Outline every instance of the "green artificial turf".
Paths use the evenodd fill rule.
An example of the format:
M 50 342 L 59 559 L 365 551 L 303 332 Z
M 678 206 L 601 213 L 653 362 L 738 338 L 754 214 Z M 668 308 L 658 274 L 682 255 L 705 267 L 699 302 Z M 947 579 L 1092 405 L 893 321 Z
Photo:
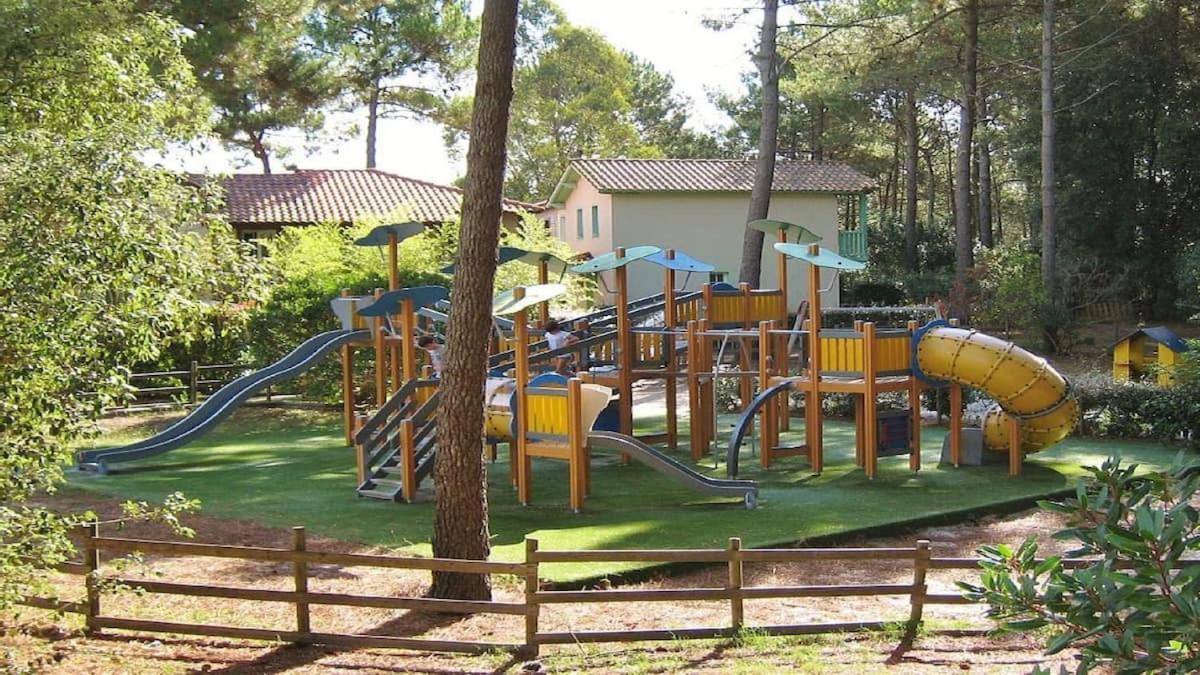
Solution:
M 533 503 L 525 508 L 516 503 L 502 446 L 501 461 L 489 467 L 489 506 L 494 559 L 520 560 L 526 535 L 539 539 L 541 549 L 724 547 L 730 536 L 740 536 L 746 548 L 797 542 L 816 537 L 890 525 L 1038 497 L 1068 488 L 1083 471 L 1082 464 L 1097 464 L 1113 453 L 1152 469 L 1169 467 L 1178 450 L 1157 444 L 1072 438 L 1054 448 L 1028 458 L 1021 478 L 1009 479 L 1005 464 L 955 469 L 938 467 L 943 429 L 923 429 L 923 470 L 914 476 L 907 468 L 907 457 L 881 458 L 879 477 L 870 482 L 853 463 L 853 426 L 843 422 L 825 423 L 826 470 L 819 478 L 810 475 L 802 458 L 787 458 L 765 472 L 744 446 L 741 477 L 760 481 L 759 508 L 747 511 L 739 501 L 702 496 L 641 465 L 620 466 L 612 455 L 594 459 L 592 495 L 583 514 L 567 510 L 566 464 L 549 460 L 534 460 Z M 273 526 L 304 525 L 314 534 L 429 555 L 432 514 L 432 480 L 425 481 L 417 504 L 399 504 L 359 498 L 355 494 L 354 452 L 343 446 L 339 418 L 320 413 L 290 414 L 274 423 L 269 413 L 255 412 L 249 422 L 238 414 L 195 443 L 162 456 L 114 467 L 117 472 L 106 476 L 71 473 L 71 486 L 126 498 L 157 500 L 175 490 L 200 500 L 207 515 L 251 520 Z M 544 577 L 567 582 L 637 568 L 636 564 L 547 565 Z M 116 435 L 96 442 L 102 446 L 132 440 L 131 435 Z M 723 477 L 709 457 L 701 470 Z M 684 436 L 674 456 L 686 460 L 687 444 Z M 657 425 L 652 420 L 638 424 L 643 429 Z

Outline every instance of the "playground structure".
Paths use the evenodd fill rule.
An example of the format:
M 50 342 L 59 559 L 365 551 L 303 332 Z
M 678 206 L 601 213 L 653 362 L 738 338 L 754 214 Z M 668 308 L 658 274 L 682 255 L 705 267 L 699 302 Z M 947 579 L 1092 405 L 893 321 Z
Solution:
M 1121 338 L 1112 346 L 1113 362 L 1113 381 L 1129 381 L 1153 373 L 1158 384 L 1165 387 L 1172 385 L 1174 381 L 1173 370 L 1182 355 L 1190 349 L 1188 343 L 1168 328 L 1161 326 L 1155 327 L 1141 327 Z
M 951 412 L 944 459 L 955 466 L 982 462 L 986 452 L 1007 454 L 1010 474 L 1019 475 L 1023 456 L 1061 440 L 1073 429 L 1079 410 L 1065 379 L 1041 359 L 1008 342 L 944 322 L 885 329 L 863 321 L 846 330 L 822 327 L 821 294 L 837 281 L 837 273 L 861 270 L 864 264 L 821 248 L 808 229 L 779 221 L 757 221 L 750 226 L 774 234 L 780 289 L 758 289 L 715 282 L 687 291 L 689 275 L 712 273 L 713 267 L 676 250 L 645 246 L 617 250 L 572 267 L 549 254 L 502 247 L 498 264 L 519 261 L 536 266 L 540 283 L 499 294 L 492 307 L 495 330 L 485 399 L 487 427 L 480 433 L 494 461 L 499 443 L 510 445 L 511 481 L 521 504 L 532 503 L 532 458 L 566 461 L 571 509 L 583 510 L 589 489 L 592 452 L 618 452 L 624 464 L 634 458 L 705 494 L 741 497 L 751 508 L 758 500 L 754 482 L 737 480 L 741 444 L 758 430 L 762 469 L 792 455 L 804 457 L 817 475 L 824 469 L 822 395 L 847 393 L 854 398 L 856 462 L 871 479 L 878 475 L 880 457 L 907 456 L 909 470 L 920 471 L 920 394 L 927 387 L 949 387 Z M 398 288 L 397 244 L 421 226 L 408 223 L 378 227 L 356 244 L 388 247 L 389 290 L 355 298 L 345 291 L 331 303 L 343 329 L 317 336 L 277 363 L 230 384 L 164 433 L 128 447 L 81 452 L 80 464 L 103 472 L 109 463 L 143 458 L 180 446 L 213 427 L 256 390 L 305 370 L 335 348 L 341 351 L 345 438 L 355 448 L 359 496 L 411 503 L 436 461 L 438 382 L 428 365 L 421 367 L 416 337 L 447 321 L 448 291 L 436 286 Z M 566 289 L 548 279 L 568 273 L 610 275 L 617 303 L 575 319 L 588 322 L 591 334 L 566 347 L 550 350 L 539 329 L 549 318 L 549 303 Z M 691 460 L 699 463 L 717 445 L 716 382 L 722 378 L 738 378 L 743 410 L 729 437 L 725 458 L 728 481 L 706 477 L 646 443 L 678 444 L 677 386 L 686 379 L 689 403 Z M 666 433 L 634 437 L 633 386 L 638 380 L 663 380 L 666 399 Z M 357 415 L 354 405 L 356 348 L 374 350 L 374 411 Z M 626 267 L 639 261 L 664 269 L 663 293 L 633 300 L 628 297 Z M 976 430 L 962 428 L 963 386 L 981 388 L 999 403 Z M 807 296 L 789 326 L 788 263 L 795 259 L 806 265 Z M 804 398 L 804 443 L 780 444 L 792 423 L 791 394 Z M 564 357 L 587 367 L 572 378 L 546 374 Z M 880 411 L 880 394 L 904 391 L 908 408 Z

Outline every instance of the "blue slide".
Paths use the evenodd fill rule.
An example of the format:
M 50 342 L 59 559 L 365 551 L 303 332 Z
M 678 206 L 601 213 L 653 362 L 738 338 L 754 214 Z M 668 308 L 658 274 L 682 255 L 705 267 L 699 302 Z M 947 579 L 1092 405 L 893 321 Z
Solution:
M 789 382 L 780 382 L 760 392 L 740 416 L 732 433 L 727 451 L 726 462 L 727 475 L 731 478 L 736 478 L 739 468 L 738 464 L 740 447 L 748 430 L 752 428 L 755 415 L 767 402 L 781 393 L 785 394 L 792 388 Z
M 127 446 L 80 451 L 77 457 L 79 468 L 103 474 L 108 472 L 108 464 L 137 460 L 161 454 L 193 441 L 209 431 L 258 391 L 278 382 L 290 379 L 316 365 L 327 354 L 349 342 L 369 339 L 371 333 L 366 330 L 333 330 L 312 337 L 278 361 L 265 368 L 240 377 L 221 388 L 185 417 L 156 435 Z

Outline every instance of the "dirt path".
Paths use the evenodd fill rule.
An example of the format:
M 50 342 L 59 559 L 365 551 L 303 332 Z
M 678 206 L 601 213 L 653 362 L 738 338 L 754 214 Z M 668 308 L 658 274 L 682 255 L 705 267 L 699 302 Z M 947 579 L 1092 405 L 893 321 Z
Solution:
M 751 634 L 737 644 L 677 641 L 661 644 L 576 646 L 546 649 L 536 666 L 552 672 L 875 672 L 883 668 L 896 673 L 961 671 L 1026 673 L 1036 664 L 1071 666 L 1070 656 L 1044 660 L 1037 637 L 1025 635 L 989 636 L 978 606 L 932 606 L 926 613 L 928 629 L 912 649 L 897 653 L 898 635 L 890 633 L 769 639 Z M 533 667 L 500 654 L 475 657 L 282 646 L 245 641 L 110 633 L 92 640 L 80 636 L 76 617 L 56 621 L 46 613 L 30 610 L 7 624 L 23 623 L 32 633 L 8 632 L 0 641 L 9 658 L 25 663 L 36 662 L 47 672 L 202 672 L 263 673 L 514 672 Z M 451 617 L 358 608 L 313 607 L 314 629 L 391 635 L 519 641 L 522 629 L 519 617 Z M 671 604 L 637 603 L 604 606 L 568 605 L 546 607 L 543 613 L 543 631 L 618 630 L 623 628 L 721 625 L 728 620 L 726 603 L 684 602 Z M 286 627 L 294 620 L 291 605 L 202 598 L 181 598 L 125 593 L 105 598 L 106 611 L 152 619 L 263 627 Z M 1053 549 L 1047 535 L 1061 524 L 1057 517 L 1036 510 L 957 526 L 932 528 L 854 543 L 867 546 L 911 545 L 918 537 L 933 540 L 937 556 L 970 556 L 979 545 L 1037 537 Z M 128 577 L 158 578 L 181 582 L 287 589 L 291 579 L 288 565 L 216 559 L 146 559 L 123 572 Z M 753 601 L 746 605 L 746 622 L 794 623 L 906 618 L 908 607 L 904 597 Z M 773 585 L 911 582 L 911 569 L 899 564 L 869 563 L 863 567 L 809 563 L 790 565 L 747 565 L 746 585 Z M 314 565 L 312 591 L 419 596 L 429 581 L 426 573 Z M 189 520 L 201 542 L 286 547 L 290 532 L 247 522 L 198 517 Z M 724 585 L 724 570 L 700 570 L 648 580 L 632 588 L 710 587 Z M 119 515 L 119 501 L 75 491 L 54 498 L 53 507 L 75 510 L 90 508 L 107 518 Z M 382 551 L 314 536 L 310 549 L 352 552 Z M 121 536 L 163 538 L 170 536 L 161 526 L 138 524 L 122 529 Z M 954 592 L 955 573 L 939 573 L 930 577 L 932 592 Z M 515 581 L 498 580 L 497 600 L 519 600 L 520 590 Z M 79 596 L 80 578 L 59 578 L 64 599 Z

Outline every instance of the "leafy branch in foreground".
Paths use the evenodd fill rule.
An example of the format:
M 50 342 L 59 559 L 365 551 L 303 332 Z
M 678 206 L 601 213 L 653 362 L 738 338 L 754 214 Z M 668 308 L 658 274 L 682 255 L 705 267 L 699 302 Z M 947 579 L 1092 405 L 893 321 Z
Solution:
M 1120 673 L 1162 672 L 1182 673 L 1200 670 L 1200 561 L 1185 560 L 1185 555 L 1200 548 L 1200 513 L 1195 506 L 1200 475 L 1180 461 L 1170 471 L 1137 475 L 1138 465 L 1122 467 L 1118 458 L 1111 458 L 1098 468 L 1088 468 L 1092 476 L 1077 488 L 1075 496 L 1060 503 L 1040 502 L 1041 508 L 1068 516 L 1069 526 L 1053 536 L 1079 545 L 1064 555 L 1038 559 L 1038 544 L 1030 538 L 1015 548 L 1003 544 L 980 548 L 982 573 L 979 584 L 959 583 L 968 598 L 989 604 L 988 616 L 1001 622 L 1001 630 L 1020 631 L 1048 628 L 1053 631 L 1045 646 L 1048 655 L 1073 647 L 1081 651 L 1078 673 L 1100 666 L 1114 667 Z

